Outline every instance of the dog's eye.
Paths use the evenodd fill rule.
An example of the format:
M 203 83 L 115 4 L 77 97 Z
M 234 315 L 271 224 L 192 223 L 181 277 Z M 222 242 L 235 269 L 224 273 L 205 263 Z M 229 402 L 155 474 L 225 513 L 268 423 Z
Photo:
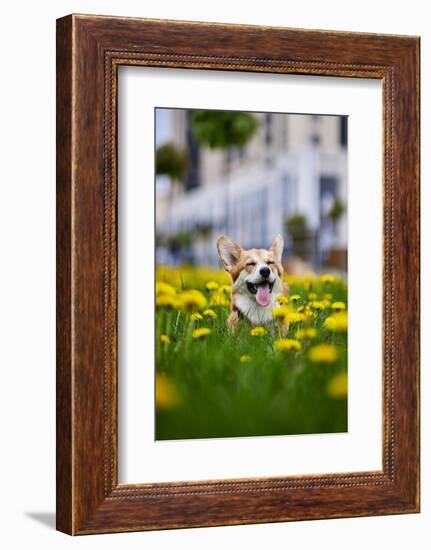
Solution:
M 256 262 L 252 261 L 248 261 L 246 265 L 251 266 L 255 266 L 256 264 Z
M 268 265 L 271 265 L 275 263 L 274 261 L 270 260 L 266 262 Z

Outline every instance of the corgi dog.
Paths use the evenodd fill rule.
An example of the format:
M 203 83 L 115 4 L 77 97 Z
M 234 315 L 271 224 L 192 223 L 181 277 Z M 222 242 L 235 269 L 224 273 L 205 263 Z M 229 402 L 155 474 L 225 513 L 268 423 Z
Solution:
M 217 248 L 219 257 L 226 271 L 231 275 L 232 281 L 231 304 L 231 311 L 228 321 L 229 328 L 234 329 L 241 316 L 248 320 L 253 325 L 267 324 L 273 321 L 272 309 L 279 305 L 276 298 L 281 295 L 288 296 L 288 286 L 282 282 L 283 267 L 281 263 L 284 243 L 281 235 L 277 235 L 269 249 L 253 249 L 245 250 L 238 244 L 225 235 L 221 235 L 217 240 Z

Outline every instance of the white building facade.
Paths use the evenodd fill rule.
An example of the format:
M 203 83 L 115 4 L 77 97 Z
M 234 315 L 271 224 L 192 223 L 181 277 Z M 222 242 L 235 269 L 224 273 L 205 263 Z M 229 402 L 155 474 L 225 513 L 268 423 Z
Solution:
M 244 247 L 268 247 L 277 233 L 284 235 L 287 255 L 294 253 L 293 243 L 285 223 L 293 216 L 303 216 L 306 221 L 309 242 L 308 262 L 317 268 L 327 262 L 334 250 L 346 257 L 347 244 L 347 118 L 332 116 L 297 115 L 269 113 L 256 115 L 260 124 L 254 137 L 244 148 L 227 151 L 213 150 L 190 143 L 189 112 L 182 110 L 169 110 L 169 126 L 172 130 L 170 141 L 179 147 L 188 148 L 194 161 L 193 178 L 181 185 L 172 183 L 165 195 L 158 195 L 156 214 L 156 232 L 167 236 L 182 233 L 194 235 L 188 258 L 168 258 L 168 250 L 159 250 L 160 261 L 174 262 L 187 260 L 202 265 L 218 265 L 215 243 L 218 236 L 223 233 L 238 241 Z M 327 217 L 336 202 L 344 206 L 344 210 L 335 221 Z

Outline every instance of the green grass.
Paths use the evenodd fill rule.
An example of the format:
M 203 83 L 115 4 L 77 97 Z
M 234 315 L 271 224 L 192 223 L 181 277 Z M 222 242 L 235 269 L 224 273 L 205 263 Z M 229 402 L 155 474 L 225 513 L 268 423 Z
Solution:
M 228 306 L 212 307 L 218 319 L 205 318 L 201 321 L 194 321 L 189 313 L 173 308 L 158 307 L 156 317 L 156 364 L 157 380 L 168 380 L 168 398 L 156 410 L 156 440 L 222 437 L 343 432 L 347 431 L 347 397 L 333 398 L 327 388 L 334 376 L 347 371 L 347 333 L 326 330 L 323 325 L 324 320 L 333 313 L 331 309 L 320 311 L 305 325 L 301 323 L 291 324 L 285 337 L 296 339 L 302 326 L 316 327 L 318 333 L 313 340 L 301 340 L 302 350 L 295 352 L 280 352 L 275 350 L 274 343 L 281 335 L 278 322 L 266 327 L 268 332 L 262 336 L 251 336 L 249 323 L 242 321 L 233 335 L 227 328 Z M 308 292 L 316 292 L 320 300 L 323 292 L 332 294 L 332 301 L 347 301 L 347 287 L 342 281 L 316 285 L 306 289 L 299 281 L 290 285 L 290 295 L 298 294 L 302 297 L 299 303 L 306 304 Z M 310 348 L 322 343 L 334 344 L 337 348 L 338 358 L 332 363 L 313 363 L 309 357 Z M 192 332 L 197 327 L 209 327 L 212 333 L 201 339 L 193 339 Z M 199 288 L 210 300 L 210 294 L 205 288 L 204 280 L 199 287 L 194 279 L 194 288 Z M 163 334 L 169 335 L 170 343 L 162 343 L 159 338 Z M 250 356 L 250 362 L 240 362 L 243 355 Z

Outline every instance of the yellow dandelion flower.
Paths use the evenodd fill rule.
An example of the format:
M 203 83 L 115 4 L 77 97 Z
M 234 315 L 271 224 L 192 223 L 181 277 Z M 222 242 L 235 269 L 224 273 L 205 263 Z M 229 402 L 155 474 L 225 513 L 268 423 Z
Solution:
M 156 296 L 162 295 L 166 295 L 175 296 L 176 292 L 174 287 L 171 285 L 167 283 L 163 282 L 156 282 Z
M 224 291 L 219 290 L 214 292 L 211 295 L 211 301 L 210 305 L 214 307 L 221 306 L 228 306 L 230 302 L 229 298 Z
M 214 291 L 218 289 L 219 288 L 219 284 L 215 281 L 210 281 L 206 284 L 206 288 L 210 291 Z
M 266 330 L 264 327 L 260 326 L 256 326 L 250 330 L 250 335 L 253 336 L 261 336 L 265 335 L 267 331 Z
M 220 285 L 219 291 L 224 293 L 226 294 L 230 294 L 231 292 L 231 286 L 229 285 L 222 285 L 221 287 Z
M 279 305 L 281 306 L 274 307 L 272 310 L 272 315 L 276 318 L 283 318 L 291 311 L 289 307 L 285 305 Z
M 206 307 L 207 303 L 205 296 L 201 292 L 197 290 L 187 290 L 182 293 L 179 298 L 179 302 L 182 309 L 189 312 Z
M 192 320 L 196 321 L 200 321 L 203 320 L 203 316 L 200 313 L 196 312 L 191 315 Z
M 331 308 L 337 311 L 345 310 L 346 308 L 346 306 L 344 302 L 338 301 L 336 302 L 334 302 L 331 306 Z
M 336 361 L 338 357 L 338 351 L 336 346 L 332 344 L 320 344 L 310 349 L 308 356 L 312 362 L 321 363 L 332 363 Z
M 323 324 L 326 329 L 338 332 L 347 332 L 348 326 L 348 316 L 345 311 L 341 311 L 333 314 L 326 319 Z
M 301 339 L 314 339 L 317 335 L 317 329 L 312 327 L 308 327 L 310 328 L 304 328 L 299 330 L 298 333 L 298 338 Z
M 315 315 L 315 313 L 310 309 L 305 309 L 305 311 L 303 313 L 305 317 L 305 320 L 308 321 L 312 319 Z
M 250 355 L 242 355 L 240 358 L 240 362 L 243 363 L 247 363 L 251 362 L 252 359 Z
M 323 326 L 326 328 L 326 329 L 334 331 L 336 330 L 336 321 L 333 315 L 324 320 Z
M 156 376 L 156 389 L 155 387 L 156 407 L 159 409 L 165 409 L 174 407 L 178 403 L 179 399 L 178 392 L 176 387 L 173 383 L 167 376 L 158 374 Z
M 169 336 L 170 335 L 165 334 L 161 334 L 160 337 L 160 341 L 164 344 L 168 344 L 172 341 L 171 340 Z
M 320 281 L 323 283 L 332 283 L 335 281 L 335 277 L 331 274 L 322 274 L 320 278 Z
M 333 295 L 330 293 L 325 293 L 323 297 L 325 301 L 326 300 L 330 300 L 328 301 L 332 300 Z
M 325 302 L 315 300 L 310 303 L 310 307 L 313 309 L 318 310 L 322 310 L 326 308 L 326 306 Z
M 314 314 L 309 304 L 305 305 L 307 306 L 303 305 L 297 308 L 297 312 L 300 313 L 304 314 L 306 320 L 308 320 L 312 318 Z
M 217 319 L 217 315 L 213 309 L 207 309 L 203 311 L 203 315 L 212 319 Z
M 295 323 L 302 322 L 307 319 L 306 318 L 305 314 L 303 313 L 292 311 L 288 311 L 284 317 L 283 323 L 284 322 L 286 324 L 291 323 Z
M 156 307 L 160 307 L 173 308 L 177 307 L 178 303 L 177 297 L 172 295 L 166 294 L 161 294 L 157 296 L 156 297 Z
M 346 397 L 348 393 L 348 379 L 347 374 L 344 372 L 338 374 L 331 379 L 327 387 L 327 392 L 329 396 L 335 399 L 341 399 Z
M 301 346 L 302 347 L 300 342 L 294 339 L 282 338 L 283 339 L 276 340 L 274 344 L 274 346 L 278 351 L 283 352 L 297 351 L 301 350 Z
M 309 293 L 308 295 L 308 299 L 311 300 L 316 300 L 317 298 L 317 294 L 313 292 L 314 293 Z
M 212 333 L 211 329 L 210 329 L 206 327 L 196 328 L 192 333 L 192 338 L 196 339 L 200 339 L 205 337 Z
M 287 297 L 283 295 L 279 295 L 278 297 L 277 295 L 276 301 L 281 305 L 286 305 L 288 303 L 288 299 Z
M 297 302 L 300 300 L 301 300 L 301 296 L 297 294 L 293 294 L 295 295 L 290 296 L 290 302 L 296 303 Z

